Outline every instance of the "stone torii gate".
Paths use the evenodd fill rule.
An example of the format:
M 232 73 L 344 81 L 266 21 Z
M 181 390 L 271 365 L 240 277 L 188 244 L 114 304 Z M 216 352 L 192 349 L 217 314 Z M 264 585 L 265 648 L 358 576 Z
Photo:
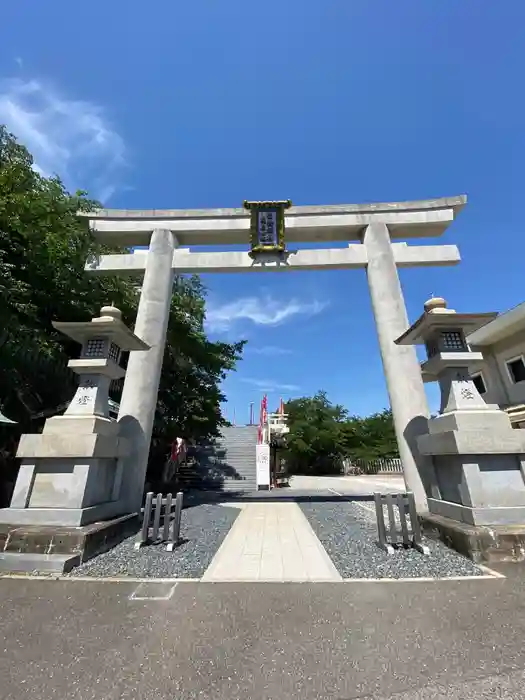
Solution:
M 393 341 L 405 332 L 409 325 L 397 267 L 455 265 L 461 260 L 456 245 L 407 245 L 406 239 L 441 236 L 467 201 L 465 195 L 431 200 L 358 205 L 300 206 L 287 209 L 285 217 L 287 243 L 344 241 L 350 243 L 344 248 L 300 249 L 287 251 L 279 256 L 260 254 L 254 259 L 248 251 L 250 235 L 250 213 L 243 209 L 169 210 L 100 210 L 87 215 L 95 238 L 105 244 L 124 247 L 149 246 L 148 250 L 138 250 L 129 254 L 107 255 L 87 262 L 85 270 L 92 274 L 144 277 L 134 332 L 151 348 L 144 352 L 131 352 L 119 412 L 122 434 L 132 440 L 133 452 L 124 465 L 123 487 L 130 510 L 136 510 L 141 504 L 166 336 L 174 273 L 245 272 L 366 268 L 369 289 L 406 485 L 414 493 L 419 512 L 427 510 L 425 484 L 429 483 L 430 459 L 417 452 L 416 437 L 427 429 L 428 409 L 419 363 L 413 346 L 396 345 Z M 247 244 L 246 252 L 230 251 L 199 252 L 183 246 L 222 246 L 232 244 Z

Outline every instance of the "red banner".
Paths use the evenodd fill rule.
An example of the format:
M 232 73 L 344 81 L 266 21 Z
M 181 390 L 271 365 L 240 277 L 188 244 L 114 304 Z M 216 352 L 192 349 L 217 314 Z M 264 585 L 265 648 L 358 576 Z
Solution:
M 267 422 L 267 396 L 265 395 L 261 401 L 260 416 L 259 426 L 258 431 L 258 444 L 262 444 L 264 435 L 264 426 Z

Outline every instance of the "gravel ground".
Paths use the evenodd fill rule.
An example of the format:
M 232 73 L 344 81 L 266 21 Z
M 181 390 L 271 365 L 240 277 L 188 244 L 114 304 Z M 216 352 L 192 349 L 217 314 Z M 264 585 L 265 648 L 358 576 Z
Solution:
M 299 505 L 343 578 L 362 578 L 443 577 L 485 574 L 473 562 L 436 541 L 425 539 L 424 543 L 430 548 L 430 555 L 424 555 L 413 549 L 406 550 L 400 549 L 389 555 L 377 546 L 377 531 L 374 511 L 367 511 L 363 506 L 374 509 L 373 503 L 358 504 L 354 502 L 323 502 L 313 503 L 304 502 Z
M 99 555 L 76 568 L 68 575 L 73 576 L 121 576 L 163 578 L 177 577 L 186 578 L 200 578 L 203 574 L 234 522 L 239 512 L 237 508 L 218 505 L 204 504 L 182 510 L 181 535 L 184 541 L 174 552 L 166 552 L 166 545 L 148 545 L 137 551 L 134 548 L 135 536 L 130 537 L 109 551 Z

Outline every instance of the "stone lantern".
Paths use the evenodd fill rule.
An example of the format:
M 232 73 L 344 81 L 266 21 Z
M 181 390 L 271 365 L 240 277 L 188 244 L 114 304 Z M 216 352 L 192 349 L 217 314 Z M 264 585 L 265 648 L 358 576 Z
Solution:
M 79 377 L 79 383 L 76 393 L 62 417 L 50 419 L 50 421 L 60 421 L 63 429 L 63 418 L 77 419 L 81 418 L 106 419 L 92 422 L 94 426 L 102 427 L 109 418 L 109 389 L 111 381 L 124 377 L 125 371 L 119 364 L 122 352 L 134 350 L 147 350 L 148 346 L 131 332 L 122 321 L 120 310 L 112 306 L 106 306 L 101 309 L 100 316 L 94 318 L 89 322 L 53 322 L 54 328 L 76 341 L 82 346 L 79 359 L 70 360 L 68 365 Z M 110 420 L 109 432 L 115 434 L 116 423 Z
M 80 376 L 78 388 L 64 415 L 48 418 L 41 434 L 22 434 L 17 453 L 21 464 L 10 507 L 0 511 L 0 523 L 14 523 L 24 525 L 69 526 L 81 526 L 115 517 L 125 512 L 125 505 L 120 496 L 122 476 L 119 459 L 128 453 L 128 440 L 120 436 L 118 423 L 109 417 L 109 387 L 112 380 L 122 378 L 126 371 L 118 364 L 122 351 L 141 351 L 149 349 L 148 345 L 130 331 L 121 320 L 121 312 L 111 305 L 101 308 L 100 316 L 88 322 L 54 322 L 53 327 L 81 344 L 80 358 L 69 361 L 68 366 Z
M 446 301 L 440 297 L 429 299 L 424 306 L 425 313 L 420 318 L 398 342 L 398 344 L 424 344 L 427 354 L 427 360 L 421 366 L 424 382 L 438 381 L 441 392 L 440 414 L 446 414 L 460 410 L 498 410 L 498 406 L 488 406 L 479 393 L 471 378 L 471 373 L 478 369 L 483 359 L 482 352 L 471 352 L 466 341 L 466 336 L 492 320 L 497 313 L 459 314 L 454 310 L 448 309 Z
M 424 314 L 397 340 L 396 344 L 413 345 L 421 344 L 426 347 L 427 359 L 421 365 L 424 381 L 438 381 L 441 392 L 440 414 L 428 421 L 428 433 L 417 438 L 417 447 L 422 454 L 432 456 L 433 467 L 432 483 L 427 485 L 429 493 L 428 502 L 430 513 L 472 526 L 525 524 L 525 430 L 513 430 L 508 415 L 497 406 L 486 404 L 471 378 L 471 373 L 479 368 L 483 359 L 482 352 L 470 352 L 465 337 L 491 320 L 498 314 L 492 313 L 464 314 L 448 309 L 444 298 L 433 298 L 426 302 Z

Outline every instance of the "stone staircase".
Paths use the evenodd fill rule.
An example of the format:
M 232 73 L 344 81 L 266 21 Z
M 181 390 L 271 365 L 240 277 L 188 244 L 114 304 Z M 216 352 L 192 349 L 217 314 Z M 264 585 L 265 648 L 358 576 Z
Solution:
M 187 465 L 181 465 L 178 470 L 178 487 L 184 489 L 206 489 L 230 492 L 244 492 L 257 490 L 256 475 L 256 458 L 257 426 L 237 426 L 223 428 L 220 437 L 214 441 L 189 451 Z

